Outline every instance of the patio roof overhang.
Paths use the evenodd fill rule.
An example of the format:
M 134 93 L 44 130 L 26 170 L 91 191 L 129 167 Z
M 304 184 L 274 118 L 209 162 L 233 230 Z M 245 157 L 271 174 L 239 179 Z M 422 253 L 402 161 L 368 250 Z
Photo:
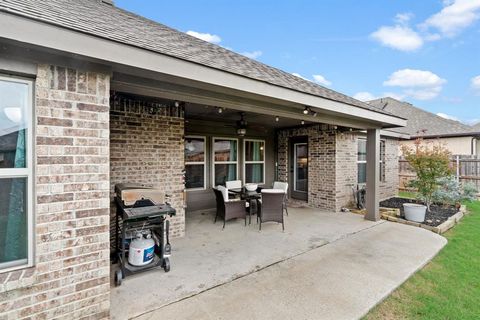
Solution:
M 46 58 L 57 64 L 61 63 L 78 65 L 90 63 L 109 71 L 113 75 L 112 88 L 142 94 L 150 94 L 171 99 L 182 99 L 186 101 L 265 114 L 270 114 L 313 122 L 325 123 L 362 129 L 402 127 L 406 125 L 405 119 L 290 89 L 169 56 L 60 27 L 42 22 L 2 12 L 0 16 L 1 42 L 5 44 L 2 55 L 9 55 L 9 45 L 29 49 L 21 52 L 17 50 L 14 56 L 29 55 L 29 59 L 45 63 Z M 303 114 L 302 110 L 306 105 L 318 113 L 318 118 Z

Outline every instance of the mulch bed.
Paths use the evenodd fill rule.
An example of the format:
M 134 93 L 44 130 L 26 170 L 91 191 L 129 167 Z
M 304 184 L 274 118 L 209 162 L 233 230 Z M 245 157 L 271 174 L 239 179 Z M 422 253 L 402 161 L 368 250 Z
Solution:
M 450 205 L 443 205 L 431 204 L 431 212 L 426 211 L 426 217 L 423 223 L 430 226 L 434 227 L 438 226 L 444 222 L 450 217 L 457 213 L 458 209 L 454 206 Z M 401 217 L 404 218 L 404 214 L 403 203 L 419 203 L 416 200 L 397 197 L 393 197 L 383 201 L 380 204 L 381 207 L 392 208 L 396 208 L 400 209 Z

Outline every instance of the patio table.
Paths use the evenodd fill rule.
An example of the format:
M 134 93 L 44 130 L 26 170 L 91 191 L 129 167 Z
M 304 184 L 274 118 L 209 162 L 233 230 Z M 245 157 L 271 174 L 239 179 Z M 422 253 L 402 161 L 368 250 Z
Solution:
M 241 198 L 246 200 L 249 204 L 248 212 L 249 216 L 249 224 L 251 224 L 251 215 L 257 213 L 257 206 L 258 208 L 257 200 L 261 198 L 261 187 L 257 188 L 257 190 L 255 191 L 248 191 L 243 187 L 241 188 L 235 188 L 229 189 L 229 192 L 240 195 Z

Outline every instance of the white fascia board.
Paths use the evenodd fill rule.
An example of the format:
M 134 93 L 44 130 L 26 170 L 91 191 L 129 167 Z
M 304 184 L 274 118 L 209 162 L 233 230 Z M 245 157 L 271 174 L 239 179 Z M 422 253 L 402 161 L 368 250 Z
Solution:
M 406 120 L 393 116 L 372 111 L 358 107 L 270 84 L 265 82 L 234 74 L 177 58 L 90 35 L 16 15 L 1 12 L 0 17 L 0 37 L 33 45 L 100 60 L 110 63 L 119 64 L 193 80 L 210 84 L 215 86 L 226 87 L 263 96 L 271 97 L 343 115 L 379 123 L 379 125 L 394 126 L 400 127 L 406 125 Z
M 408 140 L 410 139 L 410 135 L 402 133 L 396 132 L 389 130 L 381 130 L 380 132 L 381 136 L 391 137 Z

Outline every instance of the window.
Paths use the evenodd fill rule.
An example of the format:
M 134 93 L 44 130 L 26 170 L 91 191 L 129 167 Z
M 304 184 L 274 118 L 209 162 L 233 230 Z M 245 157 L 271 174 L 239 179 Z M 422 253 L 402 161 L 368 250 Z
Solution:
M 206 182 L 205 181 L 206 157 L 206 150 L 205 137 L 198 137 L 193 136 L 185 138 L 185 181 L 186 189 L 205 189 Z
M 213 186 L 221 185 L 225 185 L 225 181 L 237 180 L 237 173 L 238 157 L 237 153 L 238 147 L 238 139 L 222 138 L 213 138 Z
M 386 163 L 385 162 L 385 152 L 386 144 L 385 140 L 381 140 L 380 143 L 380 172 L 379 170 L 380 180 L 381 182 L 385 182 L 386 181 L 385 168 Z
M 263 184 L 265 180 L 265 141 L 261 140 L 256 140 L 244 139 L 244 177 L 245 183 L 256 183 Z
M 366 139 L 358 139 L 357 158 L 358 176 L 357 180 L 359 184 L 366 183 L 366 171 L 367 157 L 366 146 L 367 142 Z M 380 160 L 379 164 L 380 168 L 380 181 L 385 183 L 385 141 L 381 139 L 380 144 Z
M 32 81 L 0 76 L 0 267 L 2 271 L 33 265 L 33 235 L 32 228 L 33 204 L 32 197 L 33 173 L 32 166 L 32 112 L 33 108 L 32 101 Z
M 366 149 L 366 139 L 358 139 L 357 157 L 358 177 L 357 181 L 359 185 L 360 184 L 366 183 L 366 154 L 367 156 Z

